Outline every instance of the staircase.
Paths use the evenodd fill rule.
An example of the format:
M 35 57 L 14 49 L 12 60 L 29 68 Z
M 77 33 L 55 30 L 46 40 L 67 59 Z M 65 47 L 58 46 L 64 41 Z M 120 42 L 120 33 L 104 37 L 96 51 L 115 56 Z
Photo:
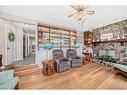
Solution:
M 30 65 L 21 67 L 15 67 L 14 69 L 15 75 L 20 76 L 21 76 L 34 73 L 37 72 L 41 72 L 41 70 L 39 66 L 40 65 L 35 64 L 34 65 Z

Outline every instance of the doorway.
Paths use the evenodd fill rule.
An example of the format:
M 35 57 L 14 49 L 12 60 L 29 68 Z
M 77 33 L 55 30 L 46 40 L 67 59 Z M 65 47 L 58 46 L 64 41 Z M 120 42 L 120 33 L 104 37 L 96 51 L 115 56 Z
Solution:
M 23 35 L 23 58 L 25 58 L 25 46 L 26 42 L 25 44 L 26 40 L 25 39 L 25 35 Z
M 21 43 L 20 40 L 17 44 L 19 43 L 23 44 L 20 46 L 22 46 L 22 50 L 20 51 L 23 51 L 19 53 L 23 54 L 21 56 L 23 57 L 21 59 L 14 61 L 14 65 L 15 67 L 19 67 L 31 65 L 35 64 L 35 26 L 33 25 L 24 24 L 22 30 L 22 39 Z M 17 52 L 19 52 L 18 50 Z

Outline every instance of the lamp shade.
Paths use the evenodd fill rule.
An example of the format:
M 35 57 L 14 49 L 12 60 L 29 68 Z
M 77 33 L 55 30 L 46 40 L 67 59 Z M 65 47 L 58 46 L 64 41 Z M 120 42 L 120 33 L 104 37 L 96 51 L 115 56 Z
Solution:
M 52 49 L 53 48 L 53 44 L 49 43 L 47 43 L 42 47 L 45 49 Z

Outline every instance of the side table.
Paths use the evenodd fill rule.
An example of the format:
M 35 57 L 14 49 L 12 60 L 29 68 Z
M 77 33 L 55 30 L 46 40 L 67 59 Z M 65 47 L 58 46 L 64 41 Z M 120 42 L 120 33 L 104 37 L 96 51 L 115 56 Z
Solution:
M 45 60 L 41 63 L 43 63 L 43 74 L 47 75 L 51 75 L 55 73 L 55 68 L 54 67 L 55 61 L 53 60 Z

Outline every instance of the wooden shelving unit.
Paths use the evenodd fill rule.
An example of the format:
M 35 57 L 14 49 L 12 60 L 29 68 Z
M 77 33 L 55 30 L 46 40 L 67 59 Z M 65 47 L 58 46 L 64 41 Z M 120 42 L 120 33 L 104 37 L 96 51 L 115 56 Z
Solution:
M 121 39 L 117 39 L 115 40 L 110 40 L 100 41 L 92 42 L 93 44 L 96 43 L 103 43 L 114 42 L 112 43 L 117 42 L 127 42 L 127 40 Z
M 93 33 L 89 31 L 85 31 L 87 32 L 84 32 L 84 45 L 88 47 L 91 47 L 92 43 Z
M 76 48 L 76 45 L 78 41 L 77 40 L 77 34 L 75 30 L 67 29 L 59 27 L 49 25 L 39 24 L 38 25 L 38 46 L 39 48 L 37 49 L 43 48 L 43 44 L 48 43 L 52 43 L 54 44 L 54 48 Z

